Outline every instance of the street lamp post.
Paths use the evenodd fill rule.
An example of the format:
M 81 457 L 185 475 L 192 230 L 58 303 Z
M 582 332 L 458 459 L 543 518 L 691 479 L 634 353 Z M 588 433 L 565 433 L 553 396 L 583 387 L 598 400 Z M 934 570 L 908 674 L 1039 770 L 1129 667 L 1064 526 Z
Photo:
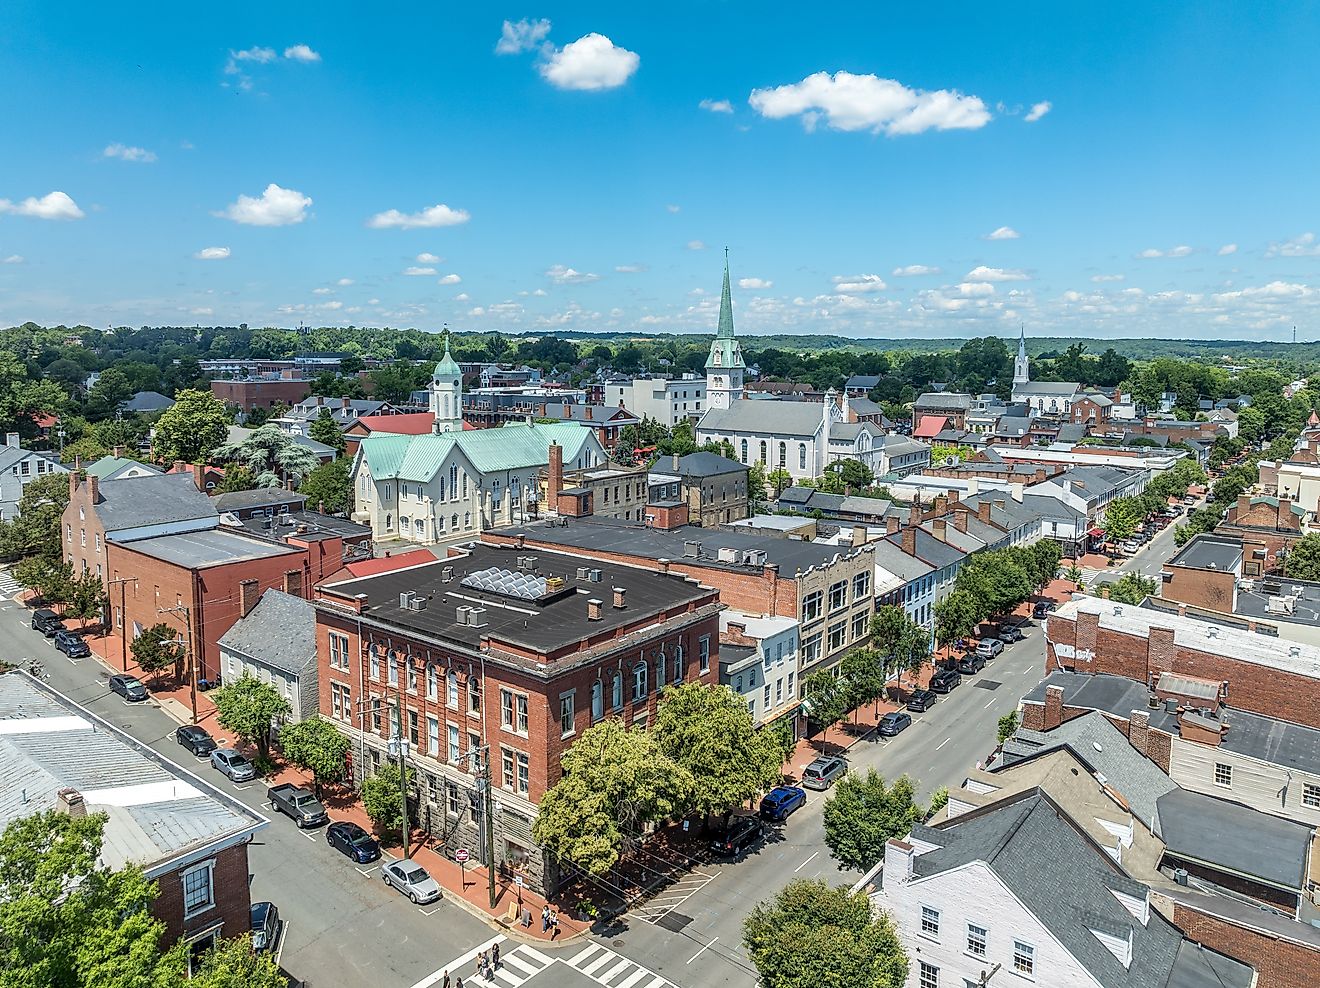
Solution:
M 128 657 L 126 639 L 126 631 L 127 625 L 125 611 L 125 586 L 127 582 L 137 582 L 137 577 L 125 577 L 108 581 L 108 586 L 120 585 L 121 605 L 119 611 L 119 620 L 121 635 L 121 655 L 123 670 L 127 673 Z

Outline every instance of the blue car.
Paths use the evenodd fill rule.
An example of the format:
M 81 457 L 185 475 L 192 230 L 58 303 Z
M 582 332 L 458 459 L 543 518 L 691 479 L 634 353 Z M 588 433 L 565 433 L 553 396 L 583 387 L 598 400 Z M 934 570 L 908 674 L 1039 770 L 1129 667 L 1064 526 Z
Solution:
M 788 786 L 781 786 L 774 789 L 763 798 L 760 805 L 760 816 L 765 820 L 778 822 L 783 821 L 795 810 L 806 803 L 806 792 L 803 788 Z

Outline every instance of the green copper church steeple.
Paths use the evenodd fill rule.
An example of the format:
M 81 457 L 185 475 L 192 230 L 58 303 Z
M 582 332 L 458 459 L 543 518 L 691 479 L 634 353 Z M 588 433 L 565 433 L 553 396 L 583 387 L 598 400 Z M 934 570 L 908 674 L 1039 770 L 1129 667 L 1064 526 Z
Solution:
M 709 370 L 717 368 L 722 370 L 733 369 L 745 369 L 746 365 L 741 353 L 741 349 L 734 336 L 730 274 L 728 260 L 728 251 L 726 247 L 725 252 L 725 265 L 717 332 L 705 366 Z

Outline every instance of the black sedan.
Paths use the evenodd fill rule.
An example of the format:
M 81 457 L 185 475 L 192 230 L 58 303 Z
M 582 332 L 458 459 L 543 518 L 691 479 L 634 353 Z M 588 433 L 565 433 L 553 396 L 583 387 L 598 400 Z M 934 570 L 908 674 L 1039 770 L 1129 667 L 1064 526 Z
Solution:
M 358 863 L 368 863 L 381 858 L 381 851 L 378 842 L 360 826 L 351 822 L 341 821 L 330 824 L 326 831 L 326 839 L 328 844 Z
M 912 717 L 907 713 L 899 711 L 885 714 L 880 720 L 877 726 L 877 732 L 881 735 L 887 737 L 894 737 L 912 724 Z
M 175 734 L 175 739 L 177 743 L 186 748 L 196 757 L 208 757 L 212 751 L 217 750 L 217 744 L 207 731 L 196 725 L 187 725 L 177 728 Z
M 136 677 L 129 675 L 112 675 L 109 679 L 109 687 L 110 691 L 119 695 L 129 702 L 137 702 L 146 700 L 148 696 L 146 689 Z

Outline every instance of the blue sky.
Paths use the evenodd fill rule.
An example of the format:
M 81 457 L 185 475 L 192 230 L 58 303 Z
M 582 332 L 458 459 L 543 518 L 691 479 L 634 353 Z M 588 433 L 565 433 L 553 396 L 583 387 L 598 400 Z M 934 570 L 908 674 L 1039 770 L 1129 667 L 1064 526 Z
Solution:
M 266 3 L 113 5 L 10 0 L 0 7 L 0 147 L 0 322 L 394 325 L 440 330 L 700 332 L 714 329 L 723 246 L 730 247 L 739 331 L 887 336 L 1031 335 L 1262 338 L 1320 339 L 1320 249 L 1316 161 L 1320 159 L 1320 6 L 1260 4 L 960 5 L 682 3 L 502 7 L 484 4 L 391 5 Z

